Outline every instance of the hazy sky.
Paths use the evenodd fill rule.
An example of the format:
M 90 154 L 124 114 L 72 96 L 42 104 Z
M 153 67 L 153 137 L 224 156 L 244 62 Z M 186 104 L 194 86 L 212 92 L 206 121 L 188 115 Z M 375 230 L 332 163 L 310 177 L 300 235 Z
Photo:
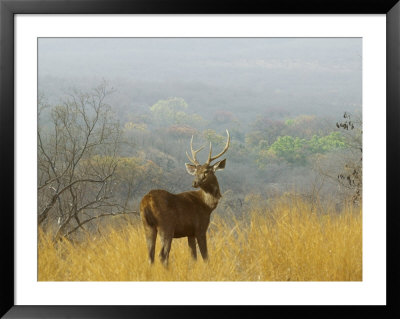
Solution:
M 224 96 L 230 92 L 237 95 L 243 102 L 252 100 L 253 104 L 270 101 L 278 107 L 291 105 L 297 101 L 303 106 L 316 107 L 325 101 L 328 106 L 337 107 L 341 110 L 349 105 L 353 107 L 361 107 L 362 49 L 362 38 L 356 38 L 40 38 L 39 43 L 39 88 L 51 95 L 72 85 L 90 85 L 105 79 L 122 87 L 122 92 L 137 88 L 144 94 L 160 98 L 165 94 L 175 96 L 184 96 L 190 100 L 189 90 L 211 96 L 223 91 L 218 98 L 219 103 L 224 103 Z
M 211 69 L 206 72 L 211 75 L 213 67 L 233 68 L 237 69 L 258 68 L 269 70 L 339 73 L 361 71 L 361 38 L 355 38 L 182 38 L 40 38 L 39 43 L 39 68 L 41 75 L 49 74 L 71 76 L 91 75 L 136 77 L 146 75 L 147 79 L 158 79 L 181 74 L 184 68 L 207 66 Z M 196 74 L 190 74 L 187 78 L 196 78 Z M 162 74 L 167 70 L 171 70 L 171 74 Z

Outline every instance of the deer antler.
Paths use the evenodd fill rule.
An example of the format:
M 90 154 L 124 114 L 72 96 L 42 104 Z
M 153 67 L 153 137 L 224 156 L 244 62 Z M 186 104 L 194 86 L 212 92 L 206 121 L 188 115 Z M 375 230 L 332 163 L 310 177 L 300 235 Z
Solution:
M 222 152 L 221 152 L 217 155 L 212 157 L 212 145 L 210 141 L 210 149 L 208 159 L 206 163 L 209 164 L 213 161 L 221 156 L 228 150 L 230 142 L 230 136 L 228 130 L 226 130 L 227 134 L 227 141 L 225 147 Z
M 186 154 L 190 162 L 195 165 L 200 165 L 196 157 L 197 153 L 203 149 L 205 147 L 203 146 L 197 150 L 193 150 L 193 134 L 191 140 L 190 144 L 192 156 L 192 158 L 191 159 L 189 155 L 186 151 Z

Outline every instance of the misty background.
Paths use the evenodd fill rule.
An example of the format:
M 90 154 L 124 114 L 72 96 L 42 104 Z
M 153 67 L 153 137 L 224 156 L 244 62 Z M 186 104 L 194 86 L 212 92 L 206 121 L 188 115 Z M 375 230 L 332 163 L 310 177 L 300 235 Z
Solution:
M 42 149 L 65 163 L 69 157 L 56 155 L 63 140 L 65 153 L 71 143 L 63 139 L 55 143 L 55 123 L 60 123 L 60 112 L 53 112 L 57 108 L 73 104 L 83 96 L 99 97 L 97 87 L 104 95 L 100 100 L 110 108 L 107 117 L 118 134 L 118 145 L 113 154 L 119 167 L 113 172 L 123 177 L 116 179 L 112 195 L 135 210 L 142 196 L 153 188 L 163 188 L 174 193 L 190 190 L 192 178 L 185 170 L 186 152 L 190 150 L 189 142 L 193 134 L 195 149 L 212 141 L 215 154 L 222 149 L 226 138 L 225 128 L 231 133 L 231 146 L 226 154 L 227 167 L 217 175 L 223 197 L 217 209 L 222 215 L 228 211 L 239 215 L 247 205 L 268 205 L 268 200 L 274 196 L 294 192 L 305 198 L 320 198 L 339 206 L 345 199 L 354 195 L 354 187 L 348 187 L 339 180 L 348 178 L 343 172 L 349 160 L 357 161 L 361 155 L 353 150 L 361 149 L 362 79 L 362 38 L 40 38 L 38 42 L 39 128 L 43 134 Z M 39 169 L 39 187 L 52 179 L 48 164 Z M 102 149 L 84 156 L 92 158 L 112 154 Z M 63 218 L 66 209 L 54 208 L 54 218 Z M 45 208 L 52 194 L 39 194 Z M 208 151 L 204 150 L 199 156 L 204 161 Z M 83 108 L 88 100 L 80 99 Z
M 120 112 L 138 110 L 144 111 L 159 100 L 167 97 L 176 96 L 184 98 L 192 110 L 210 120 L 215 111 L 226 109 L 242 117 L 241 122 L 250 123 L 256 115 L 267 113 L 270 109 L 282 109 L 294 115 L 306 112 L 315 114 L 336 116 L 345 110 L 361 108 L 361 38 L 182 38 L 40 38 L 39 43 L 39 89 L 56 99 L 71 87 L 78 87 L 90 88 L 105 79 L 118 89 L 119 103 L 113 106 Z

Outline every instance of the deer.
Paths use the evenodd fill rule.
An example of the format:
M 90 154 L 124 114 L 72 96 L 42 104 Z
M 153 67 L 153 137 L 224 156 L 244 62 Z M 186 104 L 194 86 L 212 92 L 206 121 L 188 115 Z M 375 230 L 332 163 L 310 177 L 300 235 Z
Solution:
M 197 159 L 197 153 L 202 150 L 204 146 L 196 150 L 193 149 L 193 135 L 190 142 L 191 158 L 187 151 L 186 154 L 190 162 L 185 164 L 186 169 L 189 174 L 194 176 L 192 187 L 199 190 L 186 191 L 181 193 L 174 194 L 162 189 L 157 189 L 149 191 L 142 199 L 140 205 L 140 214 L 145 234 L 148 253 L 148 259 L 150 264 L 154 263 L 156 240 L 158 233 L 162 242 L 159 257 L 164 266 L 168 267 L 168 263 L 169 255 L 173 238 L 178 238 L 187 237 L 189 247 L 192 259 L 197 260 L 196 240 L 201 254 L 204 261 L 208 260 L 207 240 L 206 235 L 209 226 L 211 213 L 215 210 L 222 195 L 219 186 L 215 173 L 218 170 L 224 170 L 226 163 L 226 159 L 220 160 L 212 164 L 212 162 L 221 157 L 228 150 L 230 143 L 230 136 L 228 130 L 226 130 L 227 136 L 226 144 L 223 150 L 215 156 L 212 156 L 212 144 L 210 141 L 208 160 L 202 165 Z

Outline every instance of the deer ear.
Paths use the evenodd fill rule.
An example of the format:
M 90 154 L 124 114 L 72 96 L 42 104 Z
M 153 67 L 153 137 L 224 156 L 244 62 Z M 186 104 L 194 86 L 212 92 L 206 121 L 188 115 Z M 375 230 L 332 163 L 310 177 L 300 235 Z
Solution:
M 196 171 L 196 166 L 188 163 L 185 163 L 186 168 L 187 172 L 191 175 L 195 175 Z
M 214 172 L 218 170 L 221 170 L 225 168 L 226 160 L 227 159 L 223 159 L 223 160 L 216 162 L 213 166 L 213 170 Z

